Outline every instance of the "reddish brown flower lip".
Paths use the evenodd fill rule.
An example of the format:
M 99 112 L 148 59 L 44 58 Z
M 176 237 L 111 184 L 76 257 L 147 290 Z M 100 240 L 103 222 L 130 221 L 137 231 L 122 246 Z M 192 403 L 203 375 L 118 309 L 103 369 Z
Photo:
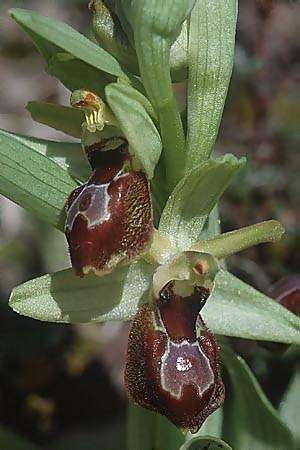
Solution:
M 209 293 L 205 288 L 195 288 L 194 293 L 188 297 L 183 298 L 174 293 L 174 283 L 170 282 L 163 288 L 158 299 L 151 304 L 146 304 L 140 307 L 132 325 L 129 339 L 125 373 L 125 387 L 130 399 L 144 407 L 164 415 L 181 429 L 196 432 L 211 413 L 221 405 L 224 399 L 224 386 L 220 377 L 218 347 L 213 335 L 206 327 L 200 315 L 200 311 Z
M 146 176 L 140 171 L 131 171 L 131 158 L 128 151 L 128 144 L 124 142 L 120 146 L 112 150 L 104 150 L 103 144 L 95 145 L 87 149 L 87 154 L 93 170 L 92 174 L 88 182 L 77 188 L 70 194 L 66 207 L 66 217 L 65 232 L 69 245 L 71 260 L 76 273 L 81 276 L 91 271 L 98 275 L 112 270 L 118 264 L 133 259 L 147 249 L 150 242 L 153 229 L 152 211 L 149 186 Z

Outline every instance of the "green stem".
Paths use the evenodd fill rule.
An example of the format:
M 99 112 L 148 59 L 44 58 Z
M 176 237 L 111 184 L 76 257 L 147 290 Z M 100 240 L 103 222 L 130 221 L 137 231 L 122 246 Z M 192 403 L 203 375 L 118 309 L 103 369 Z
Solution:
M 171 192 L 184 173 L 184 167 L 185 139 L 179 109 L 172 89 L 169 64 L 170 46 L 166 40 L 154 35 L 146 30 L 141 29 L 136 35 L 136 48 L 139 59 L 141 76 L 148 95 L 155 110 L 158 116 L 162 140 L 163 144 L 166 169 L 166 175 L 169 193 Z M 147 41 L 147 46 L 142 44 Z
M 217 258 L 221 259 L 248 248 L 254 245 L 267 242 L 275 242 L 281 239 L 285 231 L 281 224 L 274 220 L 268 221 L 246 227 L 241 229 L 226 233 L 224 233 L 218 236 L 204 241 L 200 241 L 194 245 L 192 250 L 210 253 Z

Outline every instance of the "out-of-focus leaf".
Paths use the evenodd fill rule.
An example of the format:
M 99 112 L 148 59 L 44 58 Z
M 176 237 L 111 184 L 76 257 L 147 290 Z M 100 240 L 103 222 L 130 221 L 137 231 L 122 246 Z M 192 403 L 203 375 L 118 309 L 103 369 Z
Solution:
M 125 76 L 125 75 L 119 63 L 114 57 L 68 25 L 64 23 L 43 15 L 37 12 L 23 9 L 16 8 L 10 10 L 10 15 L 24 30 L 33 40 L 39 49 L 41 44 L 43 44 L 43 52 L 53 57 L 53 49 L 52 44 L 75 57 L 100 70 L 115 76 Z
M 109 105 L 119 122 L 121 129 L 129 143 L 134 155 L 146 173 L 150 180 L 153 176 L 155 167 L 160 157 L 162 146 L 160 136 L 150 117 L 141 103 L 131 96 L 132 87 L 122 84 L 114 83 L 107 86 L 105 90 L 107 100 Z
M 232 450 L 232 448 L 225 442 L 217 438 L 212 437 L 208 436 L 204 436 L 202 437 L 197 437 L 190 440 L 180 447 L 180 450 Z
M 279 342 L 300 344 L 300 319 L 276 302 L 240 280 L 228 272 L 220 270 L 216 276 L 215 281 L 215 287 L 211 296 L 202 310 L 203 319 L 209 328 L 216 334 L 253 339 Z
M 255 449 L 256 450 L 294 450 L 295 446 L 291 435 L 289 431 L 281 421 L 276 411 L 266 397 L 251 371 L 245 362 L 241 357 L 237 356 L 228 348 L 223 347 L 221 354 L 228 374 L 229 386 L 224 407 L 223 437 L 234 449 L 243 450 Z
M 132 28 L 135 46 L 142 80 L 148 96 L 158 116 L 164 150 L 167 182 L 170 190 L 175 186 L 182 176 L 184 169 L 185 138 L 180 115 L 171 84 L 170 67 L 170 50 L 171 46 L 180 33 L 183 23 L 193 7 L 195 0 L 154 0 L 140 1 L 122 0 L 121 3 L 124 13 Z
M 233 62 L 237 13 L 237 0 L 198 0 L 191 14 L 189 34 L 188 63 L 189 70 L 188 93 L 188 106 L 187 171 L 191 169 L 209 157 L 215 142 L 222 114 L 227 92 L 232 70 Z
M 133 450 L 177 450 L 184 440 L 183 434 L 170 422 L 164 417 L 159 414 L 153 412 L 132 403 L 129 404 L 128 423 L 128 449 Z
M 5 145 L 5 138 L 11 139 L 19 142 L 24 145 L 54 161 L 67 171 L 74 178 L 84 181 L 90 176 L 91 169 L 85 154 L 84 153 L 81 144 L 60 142 L 45 140 L 12 133 L 0 129 L 0 145 Z
M 218 159 L 212 159 L 203 163 L 192 171 L 178 183 L 168 200 L 162 214 L 159 227 L 160 231 L 167 235 L 170 239 L 174 247 L 178 250 L 186 250 L 191 248 L 199 239 L 203 227 L 209 214 L 215 206 L 236 172 L 246 163 L 244 158 L 239 160 L 232 155 L 227 155 Z
M 151 281 L 152 269 L 150 265 L 141 260 L 126 267 L 117 268 L 110 274 L 100 277 L 91 274 L 82 279 L 74 275 L 73 270 L 69 269 L 44 276 L 27 282 L 15 288 L 12 292 L 9 303 L 13 310 L 20 314 L 44 321 L 67 323 L 75 323 L 98 322 L 110 320 L 126 320 L 133 317 L 140 302 L 148 298 Z
M 300 395 L 300 365 L 298 365 L 285 393 L 280 404 L 279 409 L 279 415 L 283 421 L 288 427 L 297 441 L 298 445 L 300 445 L 300 438 L 299 417 Z
M 5 428 L 1 427 L 0 428 L 0 446 L 1 450 L 39 450 L 39 447 L 38 447 L 14 433 Z
M 52 160 L 35 150 L 35 146 L 31 144 L 30 139 L 25 142 L 25 138 L 20 139 L 11 134 L 1 132 L 0 137 L 0 193 L 21 206 L 37 217 L 60 229 L 64 227 L 64 209 L 66 200 L 69 194 L 77 185 L 76 181 L 69 175 L 68 171 L 63 168 Z
M 28 103 L 28 104 L 26 109 L 30 112 L 32 119 L 37 122 L 41 123 L 57 130 L 63 132 L 76 138 L 81 138 L 82 133 L 82 129 L 81 124 L 85 121 L 84 113 L 78 109 L 70 107 L 52 104 L 51 103 L 43 102 L 32 101 Z

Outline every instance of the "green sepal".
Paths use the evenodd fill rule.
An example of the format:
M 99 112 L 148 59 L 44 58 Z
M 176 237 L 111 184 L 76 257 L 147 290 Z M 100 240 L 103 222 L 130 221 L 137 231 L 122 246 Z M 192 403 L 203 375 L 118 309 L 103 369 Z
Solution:
M 148 300 L 150 294 L 152 267 L 141 260 L 128 266 L 116 268 L 112 273 L 100 277 L 90 274 L 82 279 L 75 275 L 71 269 L 46 275 L 27 282 L 13 289 L 10 299 L 9 304 L 14 311 L 20 314 L 44 321 L 63 323 L 76 323 L 99 322 L 110 320 L 129 320 L 134 316 L 139 304 Z
M 177 251 L 188 250 L 199 240 L 201 233 L 210 213 L 213 209 L 235 174 L 239 170 L 245 165 L 245 158 L 238 159 L 232 155 L 227 155 L 217 159 L 211 159 L 203 163 L 194 169 L 179 182 L 170 196 L 163 211 L 160 221 L 159 230 L 164 234 L 168 236 Z

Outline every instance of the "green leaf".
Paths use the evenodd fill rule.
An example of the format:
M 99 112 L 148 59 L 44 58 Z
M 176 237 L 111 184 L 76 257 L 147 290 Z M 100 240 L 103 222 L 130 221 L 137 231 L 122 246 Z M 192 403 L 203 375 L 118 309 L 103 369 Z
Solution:
M 28 139 L 4 132 L 0 132 L 0 193 L 21 206 L 37 217 L 60 229 L 64 227 L 64 207 L 68 194 L 78 185 L 66 169 L 36 150 L 36 142 Z M 55 148 L 55 142 L 51 145 Z M 42 144 L 45 150 L 45 145 Z
M 275 242 L 281 239 L 285 231 L 281 224 L 277 221 L 273 220 L 266 221 L 236 230 L 218 235 L 218 236 L 197 242 L 193 247 L 194 251 L 206 252 L 211 254 L 217 258 L 221 259 L 229 256 L 257 244 L 269 242 Z
M 233 176 L 246 163 L 244 158 L 239 160 L 232 155 L 227 155 L 218 159 L 212 159 L 203 163 L 192 171 L 180 181 L 172 193 L 168 200 L 160 220 L 159 230 L 169 237 L 174 247 L 178 250 L 188 250 L 199 240 L 203 227 L 210 213 L 229 184 Z
M 209 157 L 215 143 L 226 97 L 232 70 L 234 53 L 236 21 L 237 17 L 237 0 L 197 0 L 191 15 L 190 24 L 188 58 L 189 75 L 188 86 L 188 105 L 187 172 Z
M 166 167 L 166 176 L 170 191 L 180 179 L 184 171 L 185 138 L 180 115 L 171 84 L 170 67 L 170 50 L 171 46 L 180 33 L 183 23 L 193 7 L 195 0 L 152 0 L 133 2 L 129 0 L 122 0 L 121 3 L 125 14 L 133 29 L 134 41 L 139 63 L 141 77 L 148 96 L 158 116 L 163 144 Z
M 229 386 L 224 407 L 224 416 L 223 437 L 234 449 L 243 450 L 255 449 L 256 450 L 293 450 L 295 447 L 292 437 L 289 431 L 281 421 L 277 413 L 265 395 L 251 371 L 245 362 L 241 357 L 235 355 L 228 347 L 222 348 L 222 359 L 225 364 L 227 372 L 229 376 Z
M 61 434 L 57 439 L 51 440 L 50 444 L 43 446 L 43 450 L 126 450 L 126 444 L 125 427 L 114 420 L 108 424 L 107 423 L 99 424 L 94 423 L 87 427 L 83 424 L 75 429 L 74 428 Z
M 15 288 L 12 292 L 9 304 L 15 312 L 38 320 L 63 323 L 75 323 L 98 322 L 110 320 L 127 320 L 133 317 L 140 302 L 148 299 L 152 275 L 152 267 L 141 260 L 126 267 L 117 268 L 110 274 L 100 277 L 91 274 L 82 279 L 74 275 L 73 270 L 69 269 L 44 276 L 27 282 Z
M 178 428 L 177 428 L 164 417 L 159 414 L 155 413 L 130 402 L 129 404 L 128 419 L 128 449 L 133 450 L 177 450 L 182 443 L 184 439 L 183 435 Z
M 113 56 L 68 25 L 34 11 L 16 8 L 10 10 L 10 15 L 24 30 L 30 36 L 41 51 L 48 56 L 53 56 L 53 46 L 48 44 L 53 44 L 57 47 L 90 65 L 102 71 L 118 77 L 124 77 L 125 75 L 119 63 Z M 43 50 L 39 47 L 42 42 Z
M 207 437 L 198 437 L 194 438 L 187 442 L 181 447 L 180 446 L 180 450 L 232 450 L 232 448 L 225 442 L 219 439 L 209 436 L 205 436 Z
M 5 143 L 5 138 L 11 139 L 19 142 L 24 145 L 29 147 L 33 150 L 45 156 L 58 164 L 67 171 L 74 178 L 85 181 L 89 178 L 91 172 L 91 168 L 83 151 L 81 144 L 73 143 L 58 142 L 30 137 L 18 134 L 11 133 L 0 129 L 0 146 L 1 142 Z
M 287 426 L 293 434 L 299 445 L 300 443 L 299 415 L 300 395 L 300 365 L 298 365 L 285 393 L 281 401 L 279 408 L 279 414 L 282 420 Z
M 253 339 L 279 342 L 300 344 L 300 319 L 295 315 L 282 306 L 226 271 L 220 270 L 216 276 L 215 281 L 215 287 L 211 296 L 202 311 L 204 320 L 208 327 L 216 334 Z
M 0 446 L 1 450 L 38 450 L 39 448 L 25 439 L 21 437 L 9 430 L 1 426 L 0 427 Z
M 107 86 L 105 90 L 107 100 L 109 105 L 119 122 L 121 129 L 129 143 L 134 155 L 146 173 L 150 180 L 153 176 L 155 167 L 160 157 L 162 146 L 160 136 L 150 117 L 142 104 L 133 97 L 132 92 L 133 88 L 124 84 L 113 83 Z
M 115 77 L 99 70 L 84 62 L 76 58 L 72 55 L 61 51 L 61 49 L 54 47 L 53 54 L 50 58 L 46 59 L 47 63 L 46 70 L 48 74 L 59 79 L 64 86 L 71 91 L 82 89 L 88 90 L 93 92 L 104 98 L 104 89 L 106 85 L 116 80 Z
M 52 104 L 50 103 L 33 101 L 29 102 L 26 108 L 30 113 L 33 120 L 37 122 L 41 123 L 50 127 L 63 132 L 76 138 L 81 138 L 82 133 L 82 129 L 81 125 L 84 121 L 85 117 L 83 112 L 77 109 L 70 107 Z

